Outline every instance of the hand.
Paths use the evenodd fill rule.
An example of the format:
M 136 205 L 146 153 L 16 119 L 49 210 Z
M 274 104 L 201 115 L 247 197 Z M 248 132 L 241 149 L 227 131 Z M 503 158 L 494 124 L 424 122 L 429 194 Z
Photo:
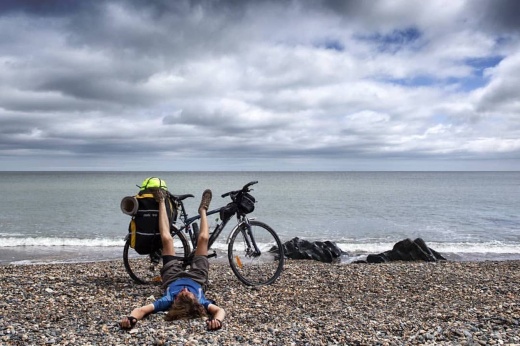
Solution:
M 218 330 L 222 328 L 222 321 L 218 319 L 211 318 L 206 320 L 207 328 L 209 330 Z
M 137 318 L 136 318 L 132 316 L 128 316 L 126 317 L 125 317 L 121 320 L 120 325 L 122 329 L 132 329 L 135 325 L 137 322 Z
M 161 202 L 165 200 L 166 196 L 166 191 L 163 190 L 159 188 L 152 190 L 152 193 L 154 197 L 154 198 L 157 202 Z

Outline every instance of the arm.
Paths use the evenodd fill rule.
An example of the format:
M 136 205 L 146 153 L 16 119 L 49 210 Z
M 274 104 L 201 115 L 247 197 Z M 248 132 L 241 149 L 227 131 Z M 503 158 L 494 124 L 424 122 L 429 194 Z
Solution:
M 226 314 L 224 309 L 219 307 L 218 306 L 214 304 L 210 304 L 208 307 L 208 312 L 211 314 L 212 318 L 207 320 L 206 322 L 209 330 L 216 330 L 221 328 L 222 326 L 222 322 L 224 319 Z
M 131 313 L 129 317 L 133 317 L 138 321 L 154 311 L 154 306 L 153 304 L 149 304 L 138 308 L 135 308 Z M 122 328 L 127 329 L 133 328 L 134 325 L 131 322 L 128 317 L 124 317 L 121 321 L 120 324 Z

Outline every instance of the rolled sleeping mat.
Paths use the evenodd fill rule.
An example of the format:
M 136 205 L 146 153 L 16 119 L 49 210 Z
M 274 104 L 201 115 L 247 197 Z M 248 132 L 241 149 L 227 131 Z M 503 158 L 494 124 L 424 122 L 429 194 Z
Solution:
M 139 206 L 137 199 L 133 196 L 125 196 L 121 201 L 120 207 L 122 212 L 125 214 L 132 216 L 136 214 Z

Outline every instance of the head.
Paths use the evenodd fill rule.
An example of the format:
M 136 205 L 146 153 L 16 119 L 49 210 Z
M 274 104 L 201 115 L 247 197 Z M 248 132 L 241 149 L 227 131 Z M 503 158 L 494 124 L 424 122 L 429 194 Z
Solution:
M 170 321 L 174 320 L 183 319 L 197 318 L 207 316 L 205 308 L 201 305 L 193 294 L 186 289 L 183 289 L 176 297 L 171 307 L 165 317 L 165 321 Z

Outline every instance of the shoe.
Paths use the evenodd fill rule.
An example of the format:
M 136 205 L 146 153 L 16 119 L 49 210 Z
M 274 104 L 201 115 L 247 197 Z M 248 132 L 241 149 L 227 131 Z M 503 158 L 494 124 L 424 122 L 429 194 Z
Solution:
M 212 193 L 210 189 L 206 189 L 203 193 L 199 208 L 199 214 L 201 210 L 208 210 L 212 197 Z

